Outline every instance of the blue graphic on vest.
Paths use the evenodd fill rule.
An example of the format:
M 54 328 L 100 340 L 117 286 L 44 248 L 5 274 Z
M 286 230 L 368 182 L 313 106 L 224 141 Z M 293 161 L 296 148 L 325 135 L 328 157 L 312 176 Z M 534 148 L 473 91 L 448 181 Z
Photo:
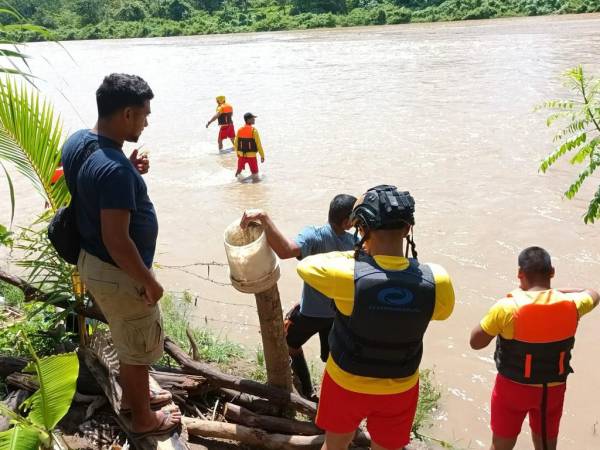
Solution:
M 410 310 L 410 308 L 406 308 L 406 306 L 412 303 L 414 299 L 414 295 L 412 291 L 408 289 L 395 287 L 381 290 L 377 296 L 377 304 L 370 306 L 370 309 L 385 310 Z

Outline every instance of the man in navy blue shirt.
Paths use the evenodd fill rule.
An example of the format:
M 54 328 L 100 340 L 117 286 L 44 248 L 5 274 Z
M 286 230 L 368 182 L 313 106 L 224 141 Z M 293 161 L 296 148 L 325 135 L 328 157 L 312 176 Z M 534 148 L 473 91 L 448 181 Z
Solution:
M 266 212 L 259 210 L 249 210 L 244 213 L 240 226 L 245 229 L 251 221 L 259 221 L 262 225 L 269 244 L 280 259 L 296 258 L 300 260 L 313 254 L 352 250 L 356 242 L 353 235 L 346 231 L 351 228 L 350 215 L 356 201 L 355 197 L 345 194 L 338 194 L 330 203 L 327 225 L 306 227 L 293 239 L 288 239 L 279 230 Z M 304 284 L 300 304 L 295 305 L 286 316 L 286 337 L 293 371 L 300 381 L 302 395 L 311 399 L 314 394 L 309 370 L 301 347 L 315 334 L 319 334 L 321 347 L 320 357 L 324 363 L 329 355 L 328 337 L 335 315 L 332 300 L 328 298 L 308 285 Z
M 68 138 L 63 147 L 62 158 L 66 182 L 72 195 L 82 248 L 78 262 L 78 269 L 85 284 L 108 321 L 112 339 L 120 361 L 120 382 L 123 392 L 121 407 L 124 412 L 131 411 L 133 432 L 141 434 L 163 434 L 178 426 L 182 416 L 178 410 L 151 410 L 170 401 L 169 393 L 149 386 L 148 366 L 160 358 L 163 352 L 162 318 L 158 304 L 164 290 L 151 271 L 158 232 L 158 223 L 154 207 L 148 196 L 146 184 L 140 175 L 148 170 L 148 160 L 135 152 L 128 158 L 122 151 L 123 142 L 137 142 L 147 123 L 153 92 L 143 79 L 135 75 L 111 74 L 105 78 L 96 92 L 98 119 L 93 130 L 80 130 Z

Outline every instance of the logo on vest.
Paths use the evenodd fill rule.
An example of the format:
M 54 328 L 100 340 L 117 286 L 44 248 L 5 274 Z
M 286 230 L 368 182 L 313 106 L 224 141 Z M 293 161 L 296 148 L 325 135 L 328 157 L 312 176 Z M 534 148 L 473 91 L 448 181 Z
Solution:
M 412 303 L 414 299 L 414 295 L 412 291 L 404 288 L 388 288 L 380 291 L 377 296 L 378 304 L 373 309 L 405 309 L 403 307 Z

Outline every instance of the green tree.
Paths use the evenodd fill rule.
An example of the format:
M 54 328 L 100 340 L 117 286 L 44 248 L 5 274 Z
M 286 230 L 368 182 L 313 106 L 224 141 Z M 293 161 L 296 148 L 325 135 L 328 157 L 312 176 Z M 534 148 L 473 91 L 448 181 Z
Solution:
M 341 13 L 345 13 L 347 9 L 345 0 L 291 0 L 292 8 L 292 13 L 296 14 L 308 12 L 317 13 L 332 13 L 336 14 Z
M 180 21 L 190 17 L 193 11 L 193 7 L 187 1 L 183 0 L 161 0 L 159 4 L 159 9 L 161 17 L 177 21 Z
M 600 80 L 585 76 L 583 67 L 579 66 L 566 72 L 564 76 L 566 86 L 575 94 L 577 98 L 554 100 L 546 102 L 537 108 L 552 111 L 546 122 L 549 127 L 557 124 L 561 124 L 561 130 L 554 136 L 554 141 L 559 146 L 540 164 L 540 171 L 545 172 L 560 159 L 570 153 L 574 153 L 569 160 L 570 164 L 587 166 L 579 173 L 576 179 L 565 192 L 565 196 L 570 199 L 574 198 L 582 185 L 595 171 L 600 165 Z M 583 219 L 585 223 L 592 223 L 600 217 L 600 186 L 589 204 Z
M 98 24 L 104 17 L 106 2 L 105 0 L 73 0 L 72 11 L 76 13 L 80 17 L 80 21 L 83 26 L 91 24 Z
M 128 21 L 141 21 L 147 17 L 147 11 L 145 6 L 141 1 L 132 0 L 122 5 L 116 12 L 114 16 L 115 20 Z

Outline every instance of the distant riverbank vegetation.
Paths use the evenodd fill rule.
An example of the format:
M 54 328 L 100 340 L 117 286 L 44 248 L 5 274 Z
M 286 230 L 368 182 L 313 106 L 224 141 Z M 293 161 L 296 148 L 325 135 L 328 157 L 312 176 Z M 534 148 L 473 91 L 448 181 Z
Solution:
M 600 0 L 7 0 L 8 4 L 12 5 L 23 17 L 5 14 L 0 17 L 0 24 L 9 25 L 19 20 L 45 27 L 51 32 L 50 37 L 59 40 L 123 38 L 132 37 L 150 37 L 321 28 L 463 20 L 573 13 L 600 12 Z M 26 41 L 46 39 L 50 36 L 20 30 L 10 31 L 10 27 L 6 30 L 12 39 Z

